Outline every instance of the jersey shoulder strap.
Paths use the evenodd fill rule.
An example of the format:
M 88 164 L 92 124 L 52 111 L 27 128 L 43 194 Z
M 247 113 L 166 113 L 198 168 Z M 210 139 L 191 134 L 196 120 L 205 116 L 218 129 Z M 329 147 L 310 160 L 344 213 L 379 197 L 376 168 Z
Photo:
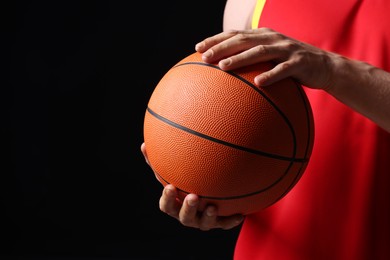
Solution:
M 266 0 L 257 0 L 257 1 L 252 17 L 252 21 L 251 25 L 252 29 L 254 29 L 258 28 L 258 26 L 263 9 L 263 8 L 265 4 Z

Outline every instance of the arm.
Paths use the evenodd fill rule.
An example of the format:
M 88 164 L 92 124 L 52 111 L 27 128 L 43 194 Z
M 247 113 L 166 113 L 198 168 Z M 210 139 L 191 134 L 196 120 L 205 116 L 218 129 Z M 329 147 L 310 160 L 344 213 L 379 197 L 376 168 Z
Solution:
M 236 30 L 251 29 L 251 22 L 252 14 L 256 4 L 257 0 L 227 0 L 224 11 L 223 24 L 223 30 L 226 31 Z
M 264 28 L 249 31 L 251 21 L 252 11 L 256 1 L 252 0 L 228 0 L 225 9 L 223 26 L 224 32 L 208 38 L 196 45 L 196 50 L 204 54 L 204 61 L 209 62 L 219 62 L 219 66 L 224 70 L 228 70 L 259 62 L 273 60 L 278 64 L 271 70 L 263 73 L 255 78 L 256 84 L 265 86 L 286 77 L 294 77 L 304 85 L 313 88 L 322 89 L 335 97 L 342 102 L 371 119 L 390 133 L 390 74 L 363 62 L 348 59 L 337 54 L 324 51 L 313 46 L 292 39 L 270 29 Z M 243 220 L 242 216 L 218 217 L 217 209 L 211 205 L 205 212 L 198 212 L 197 207 L 200 198 L 194 194 L 188 195 L 182 204 L 176 201 L 176 191 L 173 186 L 167 185 L 164 190 L 160 199 L 160 209 L 165 213 L 179 220 L 183 225 L 198 228 L 205 230 L 216 228 L 228 229 L 237 226 Z M 144 143 L 140 148 L 147 161 L 146 149 Z
M 363 62 L 352 60 L 339 56 L 333 60 L 334 71 L 329 84 L 324 90 L 348 106 L 370 119 L 388 132 L 390 132 L 390 73 L 387 72 Z

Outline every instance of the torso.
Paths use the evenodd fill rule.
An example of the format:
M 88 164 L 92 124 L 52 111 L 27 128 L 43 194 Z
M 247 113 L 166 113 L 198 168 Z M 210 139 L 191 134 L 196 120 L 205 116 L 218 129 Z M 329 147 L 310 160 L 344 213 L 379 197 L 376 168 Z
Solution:
M 286 197 L 265 211 L 246 217 L 236 248 L 235 259 L 386 259 L 390 259 L 390 250 L 388 246 L 390 242 L 390 159 L 390 135 L 366 118 L 342 104 L 323 91 L 306 89 L 313 111 L 315 122 L 315 143 L 311 159 L 306 171 L 300 181 Z M 388 47 L 390 36 L 387 19 L 390 2 L 383 0 L 306 1 L 296 0 L 268 0 L 265 4 L 257 27 L 269 27 L 289 36 L 327 50 L 339 53 L 348 57 L 365 61 L 388 71 L 390 70 L 390 52 Z

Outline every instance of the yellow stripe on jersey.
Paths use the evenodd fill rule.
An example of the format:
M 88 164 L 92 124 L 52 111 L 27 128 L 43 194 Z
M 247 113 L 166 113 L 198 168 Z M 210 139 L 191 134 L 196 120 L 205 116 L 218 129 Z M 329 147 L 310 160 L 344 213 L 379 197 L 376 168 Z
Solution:
M 259 24 L 261 14 L 263 10 L 263 8 L 265 4 L 266 0 L 257 0 L 257 2 L 253 13 L 252 20 L 252 29 L 254 29 L 258 28 L 258 22 Z

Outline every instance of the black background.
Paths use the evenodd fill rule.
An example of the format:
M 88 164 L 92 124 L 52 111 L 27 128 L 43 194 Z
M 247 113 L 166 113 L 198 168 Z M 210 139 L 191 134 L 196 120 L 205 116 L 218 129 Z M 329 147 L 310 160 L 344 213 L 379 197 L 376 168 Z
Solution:
M 1 256 L 17 256 L 21 258 L 122 259 L 231 259 L 238 230 L 214 230 L 206 232 L 184 227 L 158 210 L 158 201 L 162 188 L 145 162 L 139 148 L 143 138 L 143 119 L 147 102 L 155 86 L 166 71 L 178 61 L 194 51 L 194 44 L 204 38 L 221 31 L 224 0 L 168 1 L 31 1 L 2 4 L 2 42 L 6 44 L 2 51 L 2 85 L 0 89 L 1 122 L 0 215 Z

